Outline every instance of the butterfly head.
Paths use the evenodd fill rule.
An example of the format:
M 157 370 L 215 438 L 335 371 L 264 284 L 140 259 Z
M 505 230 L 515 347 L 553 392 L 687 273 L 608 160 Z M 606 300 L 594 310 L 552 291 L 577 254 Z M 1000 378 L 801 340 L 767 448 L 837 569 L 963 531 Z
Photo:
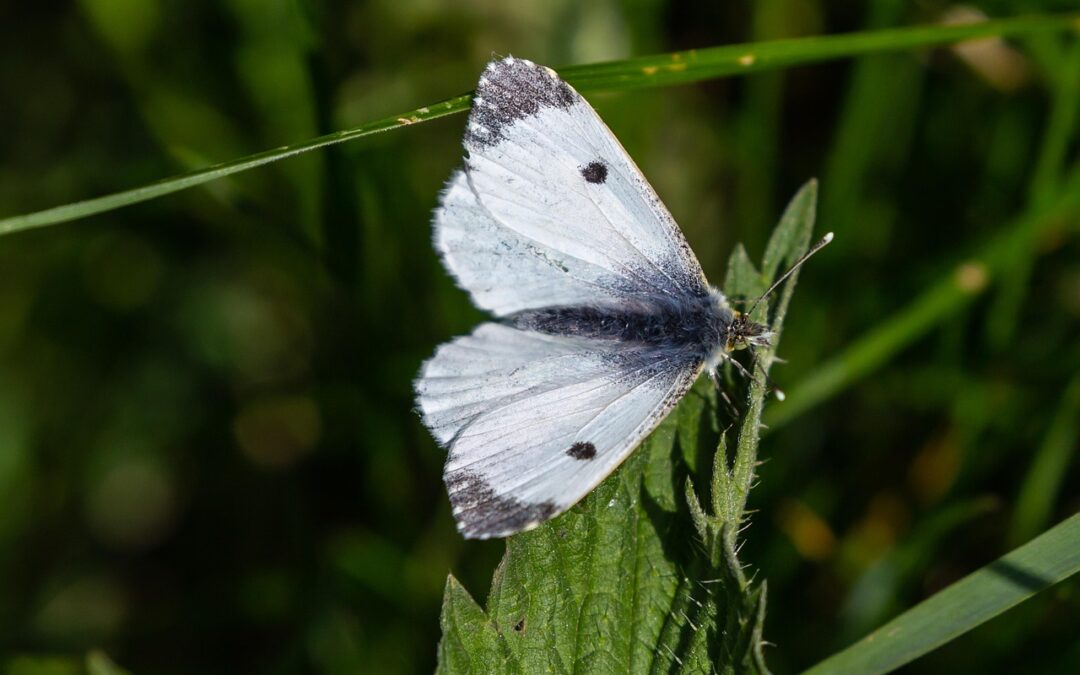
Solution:
M 755 301 L 745 313 L 732 311 L 732 319 L 727 328 L 724 349 L 728 353 L 748 347 L 767 347 L 771 344 L 772 331 L 765 325 L 754 322 L 749 319 L 749 315 L 753 313 L 757 306 L 777 289 L 786 280 L 799 269 L 802 264 L 819 250 L 832 241 L 834 233 L 828 232 L 825 236 L 811 247 Z
M 765 325 L 751 321 L 747 314 L 735 311 L 732 319 L 727 329 L 724 349 L 728 353 L 749 347 L 768 347 L 772 336 L 772 331 Z

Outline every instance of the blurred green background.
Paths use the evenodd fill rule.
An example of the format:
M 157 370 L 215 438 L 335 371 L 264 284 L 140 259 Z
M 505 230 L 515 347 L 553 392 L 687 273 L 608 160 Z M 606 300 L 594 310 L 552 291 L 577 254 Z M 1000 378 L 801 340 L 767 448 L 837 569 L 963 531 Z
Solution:
M 440 597 L 449 570 L 482 600 L 503 544 L 464 542 L 454 530 L 440 476 L 443 457 L 412 411 L 411 379 L 438 342 L 468 331 L 482 317 L 442 270 L 430 245 L 429 217 L 442 183 L 461 159 L 461 115 L 305 155 L 187 192 L 86 220 L 0 239 L 0 667 L 12 673 L 78 673 L 86 651 L 100 647 L 133 673 L 429 672 L 435 663 Z M 810 176 L 821 179 L 820 231 L 835 230 L 837 241 L 805 269 L 788 321 L 775 380 L 789 391 L 861 336 L 882 327 L 940 280 L 953 278 L 975 301 L 956 303 L 863 379 L 779 424 L 764 440 L 755 516 L 742 557 L 769 580 L 769 664 L 780 674 L 804 668 L 1080 508 L 1076 421 L 1080 416 L 1080 246 L 1076 214 L 1053 222 L 1030 247 L 1010 251 L 1001 276 L 965 259 L 1054 200 L 1077 156 L 1077 38 L 1043 34 L 1035 39 L 869 57 L 688 86 L 589 96 L 678 219 L 712 280 L 736 241 L 757 257 L 785 201 Z M 468 91 L 492 54 L 512 54 L 555 66 L 735 42 L 936 22 L 959 11 L 949 2 L 766 0 L 732 2 L 335 0 L 46 0 L 0 6 L 0 217 L 139 185 L 192 168 L 359 124 Z M 909 667 L 912 672 L 1078 672 L 1080 587 L 1075 580 L 1051 590 Z M 1012 0 L 968 5 L 991 16 L 1077 7 L 1077 3 Z

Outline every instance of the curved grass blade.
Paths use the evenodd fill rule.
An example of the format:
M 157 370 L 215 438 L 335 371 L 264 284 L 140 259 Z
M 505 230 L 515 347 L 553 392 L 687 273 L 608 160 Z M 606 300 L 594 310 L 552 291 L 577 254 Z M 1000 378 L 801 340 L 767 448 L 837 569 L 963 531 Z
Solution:
M 1080 571 L 1080 513 L 1044 533 L 1039 537 L 950 586 L 891 621 L 858 642 L 809 669 L 805 675 L 830 675 L 836 673 L 885 673 L 904 665 L 972 629 L 1043 590 Z
M 924 26 L 713 47 L 598 64 L 572 66 L 560 69 L 560 73 L 582 91 L 619 90 L 694 82 L 712 78 L 875 53 L 912 49 L 992 36 L 1011 36 L 1063 30 L 1080 25 L 1080 14 L 1068 14 L 1012 18 L 958 26 Z M 0 235 L 87 217 L 156 198 L 316 149 L 464 111 L 469 107 L 470 95 L 466 94 L 445 101 L 334 133 L 189 172 L 140 187 L 27 214 L 0 219 Z
M 837 35 L 794 38 L 682 51 L 666 55 L 641 57 L 606 63 L 568 67 L 558 70 L 566 79 L 581 89 L 625 89 L 693 82 L 708 78 L 809 64 L 833 59 L 932 46 L 988 37 L 1003 37 L 1080 27 L 1080 14 L 1068 14 L 1019 17 L 962 25 L 931 25 L 867 31 Z
M 19 216 L 0 219 L 0 235 L 82 218 L 153 199 L 314 150 L 416 123 L 428 121 L 467 110 L 471 95 L 462 95 L 442 102 L 372 122 L 347 130 L 325 135 L 299 143 L 264 151 L 238 159 L 195 170 L 140 187 Z

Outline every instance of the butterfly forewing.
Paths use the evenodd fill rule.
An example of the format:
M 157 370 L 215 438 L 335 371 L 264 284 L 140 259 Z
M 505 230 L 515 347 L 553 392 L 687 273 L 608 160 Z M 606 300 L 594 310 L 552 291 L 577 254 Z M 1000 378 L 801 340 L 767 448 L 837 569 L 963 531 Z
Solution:
M 465 145 L 468 152 L 463 175 L 453 177 L 443 207 L 436 213 L 436 238 L 448 267 L 482 307 L 499 315 L 530 308 L 581 303 L 583 292 L 593 304 L 613 296 L 706 295 L 708 286 L 697 260 L 671 216 L 619 142 L 587 102 L 551 70 L 524 60 L 510 58 L 492 62 L 481 77 L 467 126 Z M 481 250 L 445 232 L 468 226 L 456 221 L 448 211 L 480 211 L 485 229 L 495 228 L 498 244 Z M 489 288 L 507 286 L 508 278 L 493 278 L 489 270 L 507 265 L 496 258 L 521 251 L 537 262 L 515 269 L 512 278 L 522 289 L 519 297 L 508 298 Z M 454 188 L 463 180 L 474 195 L 474 202 Z M 532 286 L 558 291 L 566 296 L 530 292 Z
M 569 306 L 602 302 L 616 302 L 625 283 L 619 276 L 603 268 L 536 241 L 502 225 L 491 216 L 473 190 L 464 171 L 457 171 L 450 180 L 434 218 L 436 246 L 447 266 L 463 288 L 469 291 L 476 305 L 502 316 L 527 309 L 554 306 Z

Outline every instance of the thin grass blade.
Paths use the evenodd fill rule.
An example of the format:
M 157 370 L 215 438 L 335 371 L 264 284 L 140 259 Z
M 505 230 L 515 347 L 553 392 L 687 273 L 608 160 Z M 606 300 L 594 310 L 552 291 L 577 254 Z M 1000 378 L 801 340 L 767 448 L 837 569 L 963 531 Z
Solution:
M 873 674 L 890 672 L 967 632 L 1045 589 L 1080 571 L 1080 514 L 1076 514 L 1032 541 L 959 581 L 886 624 L 858 642 L 809 669 L 805 675 L 829 675 L 843 673 Z
M 1080 25 L 1080 13 L 1012 18 L 967 25 L 926 26 L 790 39 L 706 48 L 597 64 L 571 66 L 560 69 L 560 74 L 582 91 L 621 90 L 695 82 L 725 76 L 820 62 L 826 60 L 926 47 L 992 36 L 1004 37 L 1065 30 Z M 0 219 L 0 235 L 71 221 L 160 197 L 313 150 L 465 111 L 469 108 L 470 94 L 465 94 L 445 101 L 361 125 L 357 127 L 203 168 L 136 188 L 26 214 Z

